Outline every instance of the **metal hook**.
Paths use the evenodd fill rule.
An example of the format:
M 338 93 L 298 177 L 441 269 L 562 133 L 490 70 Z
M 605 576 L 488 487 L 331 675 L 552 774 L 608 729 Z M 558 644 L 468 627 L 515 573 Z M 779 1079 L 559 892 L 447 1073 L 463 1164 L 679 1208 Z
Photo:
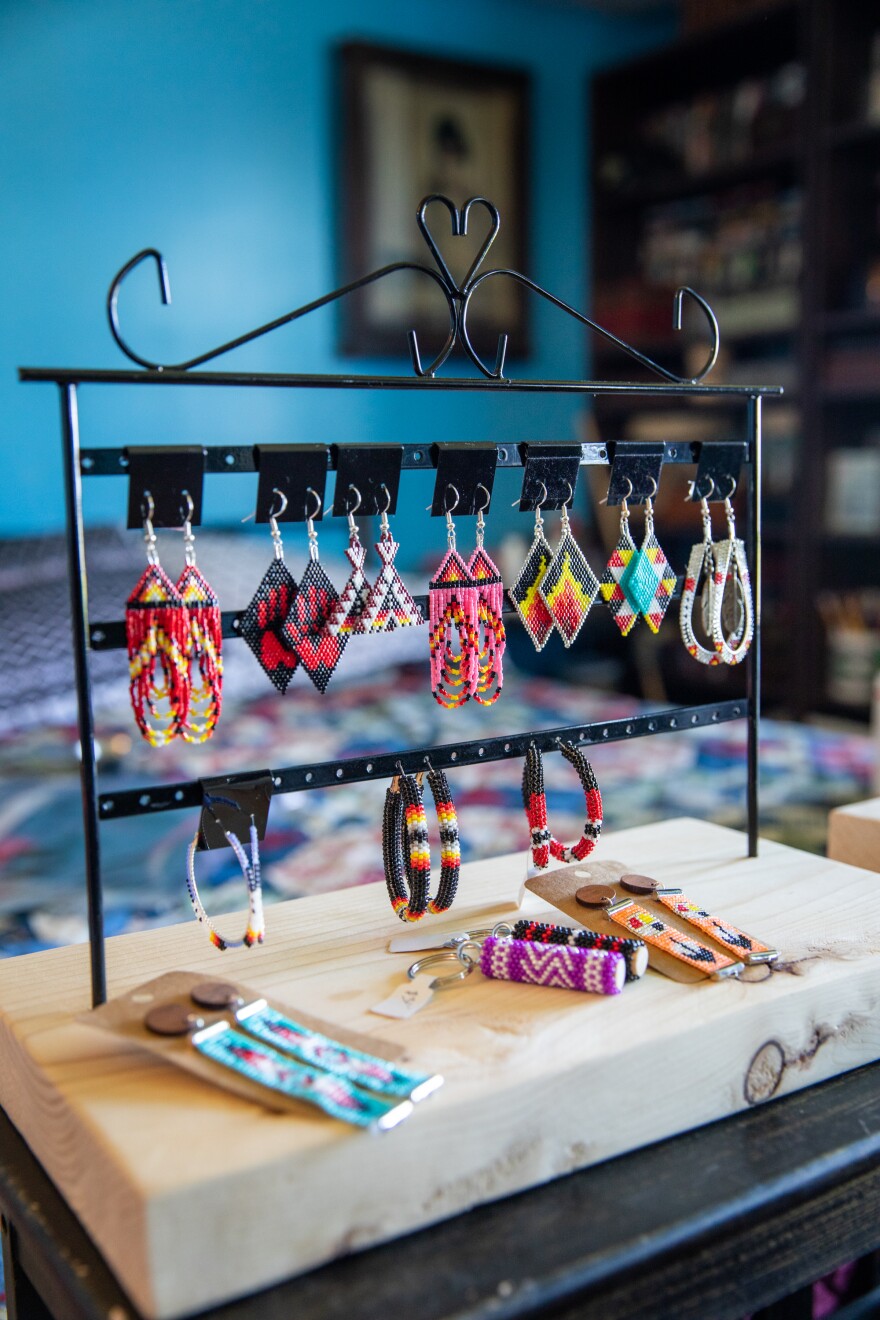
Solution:
M 308 505 L 305 505 L 305 513 L 307 522 L 312 523 L 315 518 L 319 515 L 322 507 L 322 500 L 320 495 L 310 486 L 306 488 L 306 494 L 314 497 L 317 503 L 314 513 L 308 513 Z
M 356 514 L 360 508 L 362 503 L 362 499 L 360 491 L 353 483 L 349 483 L 349 490 L 353 491 L 357 497 L 357 503 L 354 508 L 348 511 L 349 518 L 352 518 L 354 514 Z
M 481 514 L 488 510 L 491 502 L 491 493 L 484 483 L 480 482 L 477 486 L 477 490 L 482 489 L 486 494 L 486 498 L 485 502 L 476 512 Z
M 460 496 L 458 490 L 453 483 L 447 483 L 447 491 L 452 490 L 455 495 L 455 503 L 449 508 L 444 499 L 444 512 L 448 518 L 455 510 L 460 502 Z
M 627 507 L 627 504 L 633 493 L 633 486 L 631 481 L 628 477 L 624 477 L 624 479 L 627 483 L 628 489 L 626 495 L 622 497 L 621 503 L 621 507 L 624 511 Z M 607 505 L 608 501 L 608 494 L 600 500 L 600 505 Z
M 181 493 L 187 503 L 187 512 L 183 522 L 183 531 L 185 558 L 186 566 L 191 567 L 195 566 L 195 540 L 192 530 L 192 517 L 194 510 L 194 503 L 189 491 L 185 489 Z
M 652 483 L 653 489 L 648 497 L 646 497 L 646 501 L 650 503 L 657 495 L 659 488 L 657 481 L 653 476 L 649 476 Z
M 715 488 L 714 480 L 710 475 L 706 478 L 709 482 L 709 489 L 704 496 L 699 493 L 696 480 L 691 480 L 688 484 L 688 494 L 686 498 L 686 502 L 691 501 L 696 497 L 702 502 L 708 501 L 714 492 Z
M 275 559 L 283 559 L 283 549 L 280 530 L 277 519 L 283 514 L 288 506 L 288 498 L 283 491 L 276 487 L 272 491 L 273 495 L 277 495 L 282 502 L 280 507 L 276 512 L 273 507 L 269 509 L 268 517 L 270 532 L 274 543 Z
M 144 537 L 148 564 L 155 566 L 159 564 L 157 548 L 157 540 L 152 521 L 155 510 L 155 505 L 151 492 L 147 490 L 143 492 L 147 504 L 147 512 L 144 514 L 144 506 L 142 502 L 141 510 L 143 517 Z
M 737 490 L 738 482 L 736 479 L 729 475 L 727 476 L 731 483 L 730 489 L 724 497 L 725 502 L 729 502 Z

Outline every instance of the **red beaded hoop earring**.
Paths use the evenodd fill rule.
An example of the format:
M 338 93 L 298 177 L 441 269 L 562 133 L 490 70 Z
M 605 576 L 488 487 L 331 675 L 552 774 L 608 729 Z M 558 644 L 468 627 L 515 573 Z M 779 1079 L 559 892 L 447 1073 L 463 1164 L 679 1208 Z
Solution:
M 543 870 L 549 865 L 551 857 L 563 862 L 582 861 L 594 848 L 600 835 L 602 826 L 602 801 L 596 778 L 591 765 L 575 745 L 557 740 L 562 754 L 577 770 L 584 792 L 587 817 L 581 838 L 571 847 L 566 846 L 553 836 L 548 827 L 542 755 L 534 742 L 528 748 L 524 765 L 522 790 L 524 807 L 530 828 L 532 861 L 535 867 Z

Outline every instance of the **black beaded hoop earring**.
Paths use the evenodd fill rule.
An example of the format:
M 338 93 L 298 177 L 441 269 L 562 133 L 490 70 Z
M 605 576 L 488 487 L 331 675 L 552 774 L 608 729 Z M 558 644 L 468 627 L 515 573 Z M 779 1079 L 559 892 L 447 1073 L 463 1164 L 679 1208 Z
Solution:
M 440 824 L 441 856 L 441 874 L 436 896 L 432 900 L 428 894 L 431 870 L 430 850 L 423 794 L 423 774 L 412 775 L 402 772 L 393 779 L 386 793 L 383 821 L 383 855 L 386 883 L 392 906 L 401 920 L 411 922 L 421 919 L 426 913 L 437 914 L 448 910 L 456 895 L 460 872 L 460 845 L 456 810 L 445 774 L 430 767 L 427 776 Z
M 602 826 L 602 801 L 596 778 L 591 765 L 575 745 L 558 741 L 561 754 L 576 768 L 584 792 L 587 817 L 582 837 L 570 849 L 554 837 L 548 827 L 542 755 L 536 744 L 532 743 L 527 750 L 523 773 L 522 795 L 531 835 L 530 845 L 533 864 L 540 869 L 546 869 L 551 857 L 564 862 L 581 861 L 593 850 L 600 835 Z

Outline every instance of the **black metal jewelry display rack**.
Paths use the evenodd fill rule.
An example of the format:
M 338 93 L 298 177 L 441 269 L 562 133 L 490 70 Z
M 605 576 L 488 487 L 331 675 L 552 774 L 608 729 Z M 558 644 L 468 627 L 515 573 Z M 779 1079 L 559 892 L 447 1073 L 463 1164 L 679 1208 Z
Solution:
M 546 753 L 557 750 L 560 739 L 589 745 L 746 718 L 748 855 L 757 855 L 760 676 L 760 514 L 762 397 L 783 392 L 778 389 L 703 384 L 717 357 L 720 333 L 710 306 L 690 288 L 677 290 L 672 321 L 680 329 L 683 299 L 690 298 L 705 315 L 712 339 L 703 371 L 688 379 L 676 376 L 517 271 L 481 268 L 501 223 L 497 209 L 484 198 L 473 198 L 460 210 L 444 196 L 430 196 L 421 202 L 415 218 L 435 263 L 395 262 L 202 355 L 171 366 L 150 361 L 132 351 L 120 331 L 117 304 L 124 278 L 145 259 L 156 263 L 163 303 L 171 300 L 165 261 L 154 248 L 137 253 L 118 273 L 107 296 L 110 326 L 118 345 L 140 370 L 21 368 L 20 380 L 54 383 L 60 390 L 67 538 L 79 735 L 93 1003 L 106 1000 L 100 836 L 101 821 L 203 805 L 203 786 L 199 780 L 99 795 L 89 656 L 90 650 L 126 647 L 124 623 L 89 623 L 82 495 L 82 477 L 129 475 L 129 527 L 142 525 L 142 492 L 149 489 L 155 501 L 154 527 L 181 526 L 181 489 L 193 495 L 193 524 L 199 524 L 203 473 L 260 472 L 257 521 L 268 521 L 273 486 L 282 481 L 286 492 L 321 486 L 327 469 L 338 472 L 334 514 L 346 515 L 349 505 L 340 498 L 351 484 L 361 496 L 361 514 L 393 512 L 401 470 L 438 469 L 433 514 L 442 516 L 446 490 L 451 483 L 462 498 L 458 513 L 477 512 L 479 486 L 490 488 L 496 466 L 525 468 L 520 509 L 557 509 L 570 502 L 580 465 L 611 466 L 608 504 L 638 503 L 655 492 L 664 464 L 697 464 L 696 491 L 720 500 L 747 466 L 748 550 L 755 601 L 755 634 L 747 659 L 747 694 L 744 699 L 670 708 L 634 717 L 420 748 L 398 753 L 291 766 L 268 771 L 274 794 L 393 776 L 399 764 L 408 773 L 424 769 L 428 760 L 437 769 L 523 756 L 531 741 Z M 80 448 L 78 387 L 101 384 L 289 389 L 463 391 L 502 395 L 538 392 L 598 397 L 611 395 L 724 399 L 744 405 L 743 435 L 733 442 L 479 445 L 228 446 L 151 449 Z M 376 281 L 407 269 L 435 282 L 448 306 L 449 328 L 445 345 L 426 367 L 414 331 L 409 336 L 413 376 L 327 375 L 193 371 L 205 363 Z M 481 284 L 493 277 L 513 280 L 612 343 L 660 379 L 647 383 L 512 379 L 504 376 L 507 336 L 500 336 L 494 368 L 485 365 L 470 341 L 467 322 L 469 303 Z M 447 209 L 453 237 L 465 235 L 473 208 L 483 208 L 489 220 L 486 238 L 464 281 L 454 280 L 425 218 L 430 205 Z M 457 347 L 479 374 L 438 380 L 437 373 Z M 305 504 L 290 497 L 284 519 L 305 521 Z M 237 636 L 238 613 L 223 614 L 223 636 Z M 228 784 L 253 782 L 252 772 L 226 776 Z

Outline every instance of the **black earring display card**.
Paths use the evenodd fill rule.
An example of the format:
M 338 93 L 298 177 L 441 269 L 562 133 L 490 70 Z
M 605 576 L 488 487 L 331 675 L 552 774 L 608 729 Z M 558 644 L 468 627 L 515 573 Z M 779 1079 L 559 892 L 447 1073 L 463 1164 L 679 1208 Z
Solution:
M 336 481 L 333 505 L 334 516 L 343 516 L 357 508 L 357 513 L 366 517 L 386 513 L 393 514 L 396 509 L 404 446 L 369 444 L 334 446 Z
M 431 516 L 443 516 L 447 508 L 457 516 L 468 516 L 487 511 L 490 504 L 498 458 L 497 446 L 493 443 L 436 444 L 432 446 L 432 455 L 436 468 L 436 475 Z
M 230 846 L 225 836 L 228 830 L 245 843 L 250 835 L 250 827 L 252 818 L 260 839 L 264 839 L 273 788 L 272 774 L 267 770 L 244 779 L 232 777 L 200 780 L 203 798 L 199 830 L 199 851 Z
M 627 442 L 625 454 L 621 452 L 614 454 L 614 445 L 609 445 L 613 462 L 606 503 L 609 507 L 618 505 L 625 499 L 632 504 L 642 503 L 646 498 L 654 498 L 658 491 L 665 449 L 663 443 L 637 442 Z
M 255 519 L 257 523 L 267 523 L 271 513 L 278 522 L 304 522 L 309 516 L 318 521 L 322 518 L 328 466 L 328 447 L 321 445 L 257 445 L 254 450 L 259 476 Z M 281 491 L 287 499 L 286 507 L 280 512 L 283 502 L 275 491 Z
M 579 445 L 537 445 L 521 444 L 520 451 L 524 467 L 524 474 L 519 507 L 520 512 L 533 511 L 540 506 L 544 511 L 559 510 L 564 505 L 572 502 L 577 483 L 583 448 Z
M 181 528 L 188 514 L 187 493 L 192 501 L 191 523 L 196 526 L 201 524 L 205 454 L 203 446 L 158 446 L 125 449 L 129 476 L 127 522 L 128 529 L 141 528 L 149 511 L 149 496 L 154 504 L 151 519 L 154 528 Z
M 738 484 L 742 465 L 748 455 L 745 442 L 711 442 L 703 442 L 699 448 L 699 456 L 693 498 L 697 500 L 704 497 L 710 502 L 722 501 L 727 497 L 732 497 Z

